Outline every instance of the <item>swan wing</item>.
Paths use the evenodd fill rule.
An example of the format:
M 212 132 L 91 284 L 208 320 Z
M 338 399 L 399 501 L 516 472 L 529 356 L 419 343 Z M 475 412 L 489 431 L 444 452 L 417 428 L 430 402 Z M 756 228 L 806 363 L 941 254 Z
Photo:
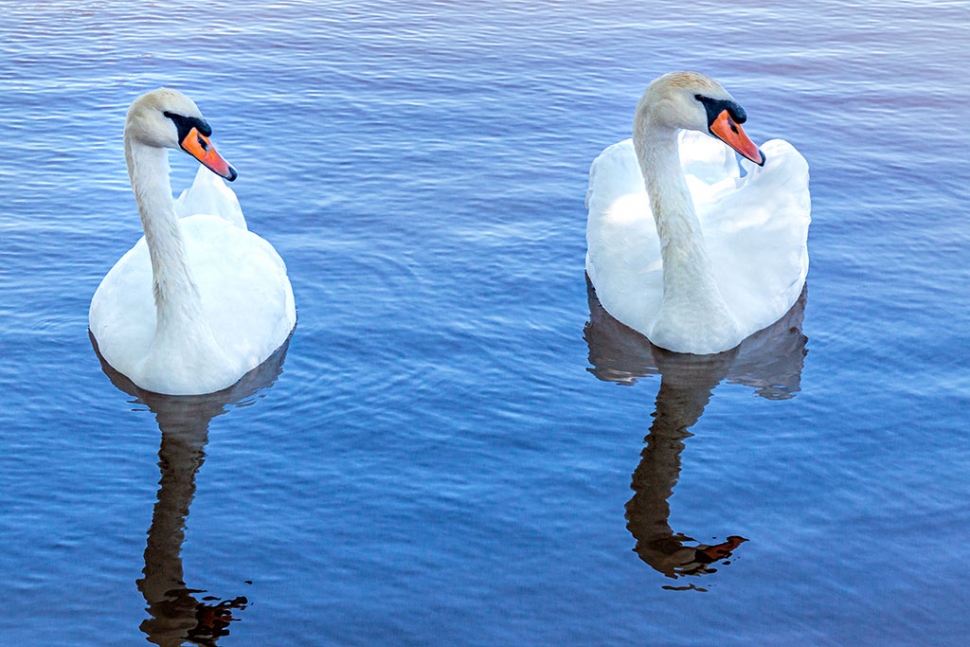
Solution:
M 89 326 L 102 356 L 112 367 L 128 376 L 135 375 L 138 368 L 149 353 L 156 329 L 156 313 L 153 295 L 153 283 L 151 261 L 145 237 L 143 237 L 117 261 L 102 280 L 92 299 L 89 311 Z
M 254 233 L 230 226 L 223 220 L 210 216 L 194 216 L 181 221 L 188 257 L 200 294 L 207 321 L 215 339 L 227 356 L 242 363 L 244 372 L 254 368 L 268 357 L 286 340 L 296 323 L 295 302 L 284 262 L 272 245 Z
M 708 195 L 695 196 L 695 202 L 722 296 L 747 336 L 773 323 L 788 311 L 800 295 L 808 269 L 807 235 L 810 222 L 809 170 L 806 160 L 790 143 L 782 140 L 772 140 L 761 146 L 767 160 L 763 168 L 743 160 L 746 176 L 735 180 L 733 187 L 709 189 Z
M 648 336 L 661 303 L 663 284 L 659 239 L 632 140 L 628 139 L 605 149 L 592 163 L 586 201 L 588 210 L 586 271 L 604 308 L 620 322 Z
M 175 202 L 176 213 L 180 219 L 199 214 L 206 214 L 220 217 L 235 226 L 245 230 L 247 226 L 237 197 L 233 190 L 227 186 L 223 179 L 203 166 L 200 165 L 192 185 L 188 189 L 184 190 Z
M 709 186 L 718 186 L 727 180 L 735 180 L 741 175 L 734 151 L 715 138 L 701 132 L 683 129 L 679 134 L 679 149 L 681 165 L 690 185 L 692 183 L 692 196 L 696 200 L 700 197 L 693 194 L 694 188 L 701 188 L 701 184 Z

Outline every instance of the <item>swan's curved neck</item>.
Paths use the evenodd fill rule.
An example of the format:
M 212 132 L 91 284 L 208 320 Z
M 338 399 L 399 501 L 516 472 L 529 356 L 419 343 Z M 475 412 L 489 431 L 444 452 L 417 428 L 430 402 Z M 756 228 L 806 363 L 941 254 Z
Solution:
M 201 298 L 186 257 L 185 247 L 173 201 L 169 177 L 167 149 L 149 146 L 132 139 L 126 132 L 125 143 L 127 165 L 151 258 L 153 273 L 153 290 L 157 314 L 156 333 L 171 326 L 188 325 L 203 320 Z
M 649 198 L 660 241 L 663 267 L 663 308 L 667 311 L 691 312 L 699 318 L 704 318 L 713 311 L 724 312 L 726 307 L 717 287 L 711 262 L 706 250 L 703 234 L 680 162 L 678 142 L 678 129 L 656 123 L 651 117 L 649 110 L 641 106 L 637 113 L 634 125 L 633 141 Z

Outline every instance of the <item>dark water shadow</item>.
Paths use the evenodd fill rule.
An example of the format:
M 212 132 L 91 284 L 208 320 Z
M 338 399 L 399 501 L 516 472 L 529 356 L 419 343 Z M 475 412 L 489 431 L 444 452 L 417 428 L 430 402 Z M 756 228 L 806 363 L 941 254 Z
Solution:
M 161 478 L 144 556 L 145 564 L 143 575 L 136 583 L 146 602 L 149 617 L 139 625 L 150 643 L 166 647 L 174 647 L 189 644 L 214 647 L 221 636 L 229 635 L 229 624 L 238 620 L 238 611 L 245 609 L 249 601 L 243 594 L 229 600 L 201 595 L 205 590 L 188 588 L 185 583 L 181 554 L 186 522 L 196 489 L 195 478 L 204 461 L 209 424 L 212 419 L 229 411 L 232 406 L 246 406 L 258 392 L 272 386 L 281 373 L 289 339 L 266 361 L 245 375 L 233 386 L 216 393 L 198 396 L 167 396 L 143 390 L 105 362 L 92 335 L 92 344 L 101 362 L 102 369 L 116 388 L 134 397 L 132 402 L 145 404 L 155 415 L 161 434 L 159 457 Z
M 701 575 L 716 572 L 714 565 L 727 559 L 747 539 L 733 534 L 717 545 L 705 545 L 671 528 L 669 499 L 679 478 L 684 441 L 692 435 L 690 430 L 702 416 L 716 386 L 723 381 L 752 387 L 757 395 L 772 400 L 790 399 L 799 391 L 807 337 L 801 331 L 807 297 L 807 286 L 787 314 L 778 322 L 744 340 L 737 348 L 715 355 L 699 356 L 673 353 L 654 346 L 644 336 L 621 324 L 602 308 L 591 285 L 587 279 L 590 319 L 583 334 L 589 346 L 590 372 L 602 380 L 632 386 L 641 377 L 660 374 L 661 381 L 641 461 L 633 473 L 631 487 L 635 493 L 626 505 L 627 527 L 636 540 L 635 551 L 643 561 L 669 578 Z M 706 590 L 691 584 L 683 587 L 665 586 L 673 590 Z

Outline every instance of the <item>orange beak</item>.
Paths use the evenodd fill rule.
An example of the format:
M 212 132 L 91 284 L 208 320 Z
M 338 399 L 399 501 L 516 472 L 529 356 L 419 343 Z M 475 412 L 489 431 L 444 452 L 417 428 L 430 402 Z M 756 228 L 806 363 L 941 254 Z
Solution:
M 218 153 L 208 138 L 200 133 L 197 128 L 192 127 L 180 144 L 183 149 L 216 174 L 230 181 L 236 180 L 237 175 L 235 169 Z
M 742 128 L 740 124 L 736 123 L 731 117 L 728 110 L 723 110 L 710 126 L 710 132 L 744 157 L 762 167 L 766 159 L 757 146 L 751 141 Z

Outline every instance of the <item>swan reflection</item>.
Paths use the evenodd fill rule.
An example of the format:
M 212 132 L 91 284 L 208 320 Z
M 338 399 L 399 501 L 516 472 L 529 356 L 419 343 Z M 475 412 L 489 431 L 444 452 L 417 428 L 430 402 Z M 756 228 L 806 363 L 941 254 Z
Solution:
M 102 368 L 116 387 L 134 397 L 136 402 L 145 404 L 154 413 L 161 432 L 159 459 L 161 478 L 144 556 L 145 566 L 137 585 L 146 600 L 149 617 L 139 626 L 151 643 L 165 647 L 180 646 L 187 643 L 209 647 L 215 646 L 219 637 L 229 634 L 229 624 L 239 619 L 234 614 L 248 606 L 248 599 L 242 595 L 223 600 L 212 596 L 200 596 L 205 590 L 188 588 L 185 583 L 181 553 L 186 521 L 195 492 L 195 477 L 205 458 L 205 449 L 210 420 L 229 411 L 230 405 L 238 404 L 272 385 L 280 374 L 289 341 L 287 340 L 273 355 L 231 387 L 216 393 L 198 396 L 169 396 L 143 391 L 101 359 Z M 92 336 L 92 342 L 97 352 L 97 346 Z
M 652 422 L 638 466 L 633 473 L 631 487 L 635 493 L 626 506 L 627 527 L 636 540 L 635 550 L 642 560 L 659 572 L 671 578 L 715 572 L 714 564 L 728 558 L 747 539 L 733 534 L 714 546 L 698 543 L 690 537 L 674 531 L 669 525 L 670 507 L 668 501 L 679 478 L 684 440 L 692 435 L 689 430 L 701 417 L 715 387 L 724 380 L 754 388 L 757 395 L 774 400 L 791 398 L 798 392 L 807 339 L 801 331 L 807 294 L 806 288 L 790 311 L 778 322 L 748 338 L 736 348 L 720 354 L 699 356 L 672 353 L 654 346 L 643 336 L 620 323 L 601 307 L 591 285 L 587 283 L 590 318 L 585 330 L 592 373 L 601 380 L 633 385 L 640 377 L 659 374 L 661 379 Z M 684 587 L 663 587 L 673 589 L 699 588 L 691 585 Z

